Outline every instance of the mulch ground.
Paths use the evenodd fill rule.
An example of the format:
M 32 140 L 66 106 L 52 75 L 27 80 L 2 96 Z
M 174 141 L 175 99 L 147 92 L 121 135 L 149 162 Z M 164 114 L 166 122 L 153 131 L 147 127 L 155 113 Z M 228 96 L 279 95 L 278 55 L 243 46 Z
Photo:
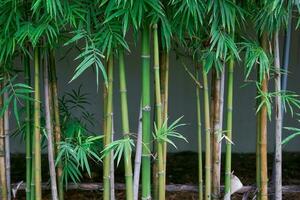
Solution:
M 198 180 L 197 173 L 197 154 L 192 152 L 182 152 L 180 153 L 172 154 L 168 155 L 167 176 L 167 184 L 181 184 L 196 185 Z M 236 176 L 238 176 L 244 185 L 253 185 L 255 182 L 255 154 L 233 154 L 232 161 L 232 168 Z M 300 185 L 300 153 L 283 153 L 283 185 Z M 25 155 L 17 155 L 12 157 L 12 182 L 18 182 L 25 179 Z M 90 191 L 68 190 L 65 195 L 66 200 L 86 200 L 102 199 L 102 191 Z M 189 192 L 167 192 L 167 200 L 193 200 L 198 198 L 197 193 Z M 90 179 L 86 174 L 83 182 L 100 182 L 102 179 L 102 171 L 101 167 L 95 165 L 92 168 L 93 173 Z M 121 163 L 115 173 L 115 178 L 116 182 L 122 183 L 124 182 L 123 167 Z M 49 180 L 46 156 L 43 160 L 43 181 L 46 182 Z M 300 193 L 296 193 L 292 194 L 285 194 L 283 198 L 285 200 L 300 200 Z M 116 191 L 116 199 L 119 200 L 125 199 L 124 195 L 124 191 Z M 268 158 L 269 176 L 271 177 L 272 156 L 270 154 Z M 25 200 L 23 191 L 19 191 L 16 199 Z M 50 191 L 44 191 L 43 199 L 50 199 Z M 233 199 L 236 200 L 241 200 L 243 196 L 236 194 Z

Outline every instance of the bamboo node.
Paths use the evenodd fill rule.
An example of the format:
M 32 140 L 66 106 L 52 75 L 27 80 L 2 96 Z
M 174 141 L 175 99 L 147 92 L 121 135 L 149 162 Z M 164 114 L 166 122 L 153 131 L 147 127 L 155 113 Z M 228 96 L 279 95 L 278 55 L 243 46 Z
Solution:
M 103 176 L 103 179 L 108 180 L 110 180 L 111 177 L 109 176 Z
M 129 132 L 123 132 L 123 136 L 126 136 L 124 137 L 129 136 L 132 134 Z
M 113 112 L 109 112 L 111 113 L 107 113 L 106 117 L 112 117 L 113 116 Z
M 150 58 L 150 55 L 141 55 L 142 58 Z
M 145 111 L 151 111 L 151 106 L 147 105 L 143 107 L 142 110 Z
M 166 173 L 163 171 L 159 172 L 156 173 L 159 175 L 164 175 Z
M 142 157 L 150 157 L 152 155 L 150 154 L 142 154 Z
M 147 196 L 149 197 L 142 197 L 142 200 L 151 200 L 151 196 Z
M 126 93 L 128 91 L 125 89 L 120 89 L 120 93 Z

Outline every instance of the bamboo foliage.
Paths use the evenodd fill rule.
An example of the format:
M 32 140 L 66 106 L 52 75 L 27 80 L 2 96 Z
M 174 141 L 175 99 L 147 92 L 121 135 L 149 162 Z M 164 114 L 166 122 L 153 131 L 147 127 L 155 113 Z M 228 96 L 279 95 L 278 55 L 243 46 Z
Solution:
M 299 2 L 276 0 L 248 1 L 222 0 L 197 0 L 191 1 L 169 0 L 145 0 L 141 1 L 123 0 L 99 1 L 37 0 L 27 1 L 3 0 L 0 4 L 0 44 L 2 48 L 0 59 L 2 78 L 0 93 L 0 161 L 1 199 L 10 199 L 10 133 L 9 120 L 14 116 L 17 123 L 16 129 L 21 130 L 23 121 L 26 146 L 26 199 L 42 200 L 41 131 L 45 129 L 48 135 L 49 161 L 52 195 L 52 199 L 64 200 L 64 188 L 69 181 L 78 182 L 83 178 L 82 174 L 85 170 L 91 177 L 90 160 L 98 162 L 103 158 L 103 200 L 114 200 L 114 162 L 119 163 L 123 158 L 124 164 L 126 191 L 126 200 L 138 199 L 139 187 L 139 178 L 141 173 L 141 196 L 143 200 L 155 199 L 160 200 L 166 199 L 167 144 L 176 147 L 173 138 L 187 140 L 176 129 L 184 125 L 180 123 L 181 117 L 169 125 L 168 121 L 169 101 L 169 73 L 174 71 L 170 64 L 173 53 L 184 58 L 182 63 L 196 63 L 195 75 L 185 65 L 185 71 L 196 83 L 196 97 L 198 156 L 198 173 L 199 199 L 231 199 L 232 171 L 232 145 L 235 138 L 233 133 L 235 120 L 233 113 L 234 91 L 234 80 L 239 76 L 244 76 L 247 81 L 256 72 L 257 95 L 253 94 L 253 99 L 257 101 L 256 182 L 259 200 L 268 200 L 267 132 L 268 118 L 275 111 L 276 134 L 274 174 L 275 180 L 274 188 L 276 200 L 282 199 L 282 113 L 286 108 L 300 108 L 300 102 L 297 95 L 286 91 L 286 75 L 281 82 L 280 55 L 278 35 L 281 30 L 286 29 L 288 24 L 300 9 Z M 64 98 L 59 100 L 59 85 L 57 79 L 55 49 L 76 48 L 80 51 L 75 59 L 79 64 L 75 66 L 71 84 L 88 70 L 93 68 L 96 79 L 97 92 L 104 94 L 104 105 L 99 105 L 104 111 L 103 135 L 87 136 L 90 124 L 83 123 L 90 117 L 84 110 L 85 104 L 79 106 L 86 117 L 79 118 L 72 116 L 73 107 L 68 105 L 72 100 Z M 141 107 L 140 128 L 136 150 L 136 168 L 132 166 L 133 139 L 129 125 L 131 118 L 128 102 L 125 52 L 129 52 L 141 43 L 141 104 L 135 107 Z M 113 96 L 114 56 L 118 56 L 121 117 L 115 117 L 121 119 L 123 138 L 113 141 L 114 128 L 113 123 Z M 226 139 L 225 170 L 225 195 L 221 194 L 221 143 Z M 45 98 L 41 98 L 41 65 L 43 60 L 42 49 L 49 51 L 44 70 L 44 93 Z M 19 57 L 23 58 L 24 70 L 24 83 L 15 83 L 20 70 L 15 64 Z M 238 60 L 244 61 L 245 71 L 243 75 L 233 71 Z M 223 131 L 223 95 L 226 95 L 226 130 Z M 155 120 L 151 120 L 151 101 L 152 87 L 155 97 L 154 108 Z M 253 29 L 260 41 L 249 37 L 245 23 Z M 76 97 L 85 102 L 85 96 L 75 92 L 67 94 L 67 98 Z M 300 133 L 298 128 L 287 128 L 296 132 L 283 141 L 287 142 Z M 41 117 L 41 105 L 45 105 L 45 128 Z M 275 81 L 275 90 L 273 93 L 268 84 L 273 77 Z M 202 162 L 202 143 L 205 144 L 205 167 Z M 24 100 L 25 114 L 19 115 L 19 110 Z M 151 80 L 151 56 L 153 56 L 153 84 Z M 103 77 L 103 89 L 99 89 L 100 81 L 99 77 Z M 31 72 L 33 72 L 34 87 L 31 89 Z M 203 89 L 201 89 L 200 74 L 202 72 Z M 134 43 L 127 41 L 131 36 L 135 39 Z M 153 157 L 155 170 L 151 170 Z M 143 166 L 140 174 L 139 161 Z M 271 67 L 274 63 L 274 75 Z M 203 172 L 206 178 L 203 184 Z M 77 127 L 70 131 L 72 125 Z M 33 58 L 33 66 L 29 60 Z M 99 143 L 102 138 L 103 147 Z M 211 84 L 208 79 L 211 74 Z M 203 99 L 203 114 L 201 109 Z M 205 138 L 202 142 L 202 132 Z M 274 99 L 275 106 L 271 107 Z

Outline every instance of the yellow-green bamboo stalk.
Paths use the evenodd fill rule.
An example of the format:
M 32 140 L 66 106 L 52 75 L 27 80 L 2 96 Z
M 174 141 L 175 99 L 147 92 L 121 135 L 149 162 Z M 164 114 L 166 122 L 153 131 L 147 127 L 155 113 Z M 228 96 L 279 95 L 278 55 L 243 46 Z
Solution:
M 202 152 L 202 132 L 201 115 L 200 96 L 200 89 L 197 84 L 196 89 L 196 100 L 197 118 L 197 129 L 198 147 L 198 197 L 199 200 L 203 200 L 203 171 Z M 196 63 L 196 79 L 199 80 L 199 67 Z
M 10 148 L 10 130 L 9 113 L 9 109 L 6 109 L 4 113 L 4 126 L 5 144 L 5 167 L 6 181 L 7 195 L 7 199 L 11 199 L 11 167 Z M 3 95 L 3 101 L 4 103 L 8 101 L 9 96 L 7 90 Z M 8 83 L 8 77 L 6 74 L 4 77 L 4 85 L 7 85 Z
M 161 90 L 162 108 L 162 117 L 164 122 L 166 122 L 168 117 L 168 99 L 169 81 L 169 51 L 165 50 L 162 50 L 161 62 L 160 66 L 161 74 Z M 167 144 L 168 143 L 164 142 L 164 150 L 163 148 L 164 156 L 164 165 L 165 175 L 166 173 L 167 153 Z M 164 184 L 166 184 L 166 176 L 164 176 Z
M 228 73 L 227 88 L 228 86 L 227 93 L 227 120 L 226 135 L 227 137 L 230 141 L 226 141 L 226 146 L 225 165 L 225 198 L 223 199 L 230 200 L 231 190 L 231 152 L 232 146 L 231 142 L 232 138 L 232 123 L 233 113 L 232 115 L 233 109 L 233 79 L 234 63 L 234 59 L 235 58 L 231 57 L 229 62 L 228 69 Z
M 41 181 L 41 143 L 40 122 L 40 85 L 39 87 L 40 81 L 40 68 L 39 64 L 40 60 L 39 48 L 35 46 L 34 53 L 34 70 L 35 68 L 34 75 L 34 104 L 34 128 L 35 148 L 35 199 L 37 200 L 41 200 L 42 198 Z
M 220 92 L 221 86 L 221 75 L 216 72 L 215 73 L 215 78 L 213 93 L 213 102 L 212 125 L 212 148 L 212 199 L 220 199 L 220 156 L 219 158 L 220 152 L 220 143 L 219 145 L 220 135 L 219 137 L 222 128 L 220 126 L 221 121 L 220 110 L 220 96 L 221 90 Z
M 122 119 L 122 123 L 123 133 L 124 139 L 130 139 L 129 118 L 128 112 L 127 93 L 126 78 L 125 67 L 124 50 L 119 50 L 119 59 L 120 87 L 121 105 Z M 124 159 L 125 173 L 126 193 L 126 199 L 129 200 L 133 200 L 133 179 L 132 168 L 131 151 L 129 146 L 126 146 L 124 150 Z
M 224 190 L 225 196 L 224 200 L 230 200 L 231 198 L 231 176 L 232 148 L 231 143 L 232 139 L 232 135 L 233 115 L 233 91 L 234 83 L 233 85 L 234 73 L 234 58 L 232 53 L 229 62 L 228 67 L 227 94 L 227 119 L 226 134 L 227 138 L 231 141 L 226 141 L 226 145 L 225 166 L 225 186 Z M 234 30 L 233 29 L 232 37 L 234 40 L 235 34 Z
M 111 142 L 112 129 L 113 107 L 113 55 L 110 55 L 108 59 L 108 64 L 107 68 L 108 74 L 108 85 L 107 96 L 106 117 L 106 129 L 104 137 L 104 147 L 107 147 Z M 111 182 L 110 176 L 111 156 L 110 152 L 104 157 L 103 176 L 103 183 L 104 187 L 103 198 L 105 200 L 110 200 L 110 180 Z
M 260 164 L 261 178 L 261 200 L 267 200 L 268 198 L 268 183 L 267 162 L 267 113 L 267 105 L 264 103 L 260 110 L 260 152 L 261 160 Z M 261 83 L 261 90 L 265 95 L 268 91 L 268 75 L 264 73 L 263 78 L 263 79 Z M 263 33 L 262 38 L 262 46 L 263 48 L 267 53 L 268 49 L 268 37 L 267 33 Z M 262 102 L 266 102 L 264 98 L 267 98 L 263 95 L 261 100 Z
M 156 111 L 156 123 L 157 129 L 161 129 L 163 121 L 162 120 L 162 111 L 161 92 L 160 75 L 159 54 L 159 47 L 158 36 L 157 25 L 156 23 L 153 27 L 153 32 L 154 52 L 154 77 L 155 83 Z M 160 200 L 164 200 L 165 198 L 165 175 L 164 158 L 165 160 L 164 151 L 164 141 L 157 141 L 158 162 L 158 199 Z
M 35 200 L 35 137 L 32 137 L 32 153 L 31 168 L 31 200 Z M 32 129 L 34 128 L 32 125 Z
M 4 122 L 3 117 L 0 117 L 0 174 L 1 184 L 0 182 L 1 190 L 1 199 L 6 200 L 7 198 L 7 192 L 6 181 L 5 164 L 5 144 L 4 137 L 5 139 L 4 128 Z M 3 97 L 1 94 L 0 99 L 0 106 L 2 109 L 3 105 Z M 0 92 L 3 88 L 3 85 L 4 84 L 0 83 Z
M 202 69 L 203 79 L 204 100 L 204 104 L 205 124 L 205 171 L 205 195 L 204 199 L 206 200 L 210 200 L 211 198 L 211 140 L 210 142 L 211 138 L 210 119 L 209 102 L 208 79 L 207 76 L 207 73 L 203 65 Z
M 25 107 L 26 111 L 25 120 L 26 125 L 25 129 L 26 145 L 26 199 L 29 200 L 31 197 L 31 184 L 32 158 L 32 150 L 31 143 L 32 145 L 31 126 L 30 122 L 31 114 L 31 104 L 29 99 L 25 100 Z M 28 55 L 25 55 L 24 58 L 24 77 L 26 84 L 30 86 L 31 85 L 30 76 L 30 60 Z M 27 98 L 31 97 L 30 96 L 30 94 L 26 94 Z

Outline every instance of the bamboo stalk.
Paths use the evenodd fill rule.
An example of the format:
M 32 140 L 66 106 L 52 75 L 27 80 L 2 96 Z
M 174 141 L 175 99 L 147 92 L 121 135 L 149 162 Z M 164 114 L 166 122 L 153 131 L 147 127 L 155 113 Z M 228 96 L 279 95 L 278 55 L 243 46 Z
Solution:
M 211 145 L 211 140 L 210 142 L 211 137 L 210 120 L 209 101 L 208 81 L 207 77 L 207 73 L 203 64 L 202 69 L 203 80 L 204 100 L 204 104 L 205 124 L 205 150 L 206 148 L 205 155 L 205 195 L 204 199 L 206 200 L 210 200 L 211 198 Z
M 10 132 L 9 113 L 9 109 L 6 109 L 4 113 L 4 126 L 5 144 L 5 169 L 6 179 L 7 197 L 9 199 L 11 199 L 11 169 L 10 150 Z M 4 92 L 3 102 L 7 102 L 9 97 L 7 92 Z M 6 86 L 8 79 L 7 81 L 7 76 L 4 76 L 5 78 L 4 82 Z
M 52 100 L 53 105 L 54 121 L 54 135 L 56 146 L 56 154 L 58 154 L 60 150 L 59 143 L 60 145 L 61 139 L 61 130 L 60 119 L 59 106 L 58 93 L 57 80 L 56 71 L 55 56 L 55 52 L 53 49 L 49 51 L 50 65 L 51 83 L 52 95 L 53 99 Z M 62 163 L 58 161 L 57 167 L 57 171 L 56 176 L 57 174 L 58 190 L 59 200 L 63 200 L 64 198 L 64 187 L 62 177 Z
M 53 139 L 53 128 L 51 116 L 51 106 L 50 99 L 52 99 L 52 95 L 50 86 L 49 85 L 49 80 L 48 76 L 49 72 L 48 73 L 49 68 L 48 65 L 47 58 L 45 55 L 44 78 L 44 91 L 45 109 L 45 113 L 46 129 L 47 135 L 48 141 L 47 139 L 48 145 L 48 154 L 49 170 L 50 174 L 51 190 L 51 195 L 52 200 L 58 200 L 57 185 L 56 177 L 55 162 Z
M 35 148 L 35 199 L 37 200 L 41 200 L 42 198 L 41 181 L 41 174 L 42 176 L 41 169 L 41 146 L 40 119 L 40 77 L 39 79 L 40 73 L 40 67 L 39 63 L 40 55 L 39 49 L 37 46 L 34 50 L 34 70 L 35 68 L 34 75 L 34 101 L 34 128 Z
M 196 98 L 197 116 L 197 128 L 198 146 L 198 192 L 199 200 L 203 200 L 203 171 L 202 152 L 202 132 L 201 115 L 200 96 L 200 89 L 197 85 L 196 88 Z M 196 78 L 198 82 L 199 80 L 199 66 L 196 66 Z
M 232 143 L 231 145 L 232 138 L 233 118 L 233 99 L 234 79 L 234 57 L 232 53 L 231 54 L 231 55 L 228 66 L 228 70 L 227 91 L 227 114 L 226 131 L 226 135 L 229 141 L 226 141 L 225 169 L 225 184 L 224 191 L 225 195 L 224 196 L 224 200 L 230 200 L 231 198 L 231 174 L 232 168 L 231 170 L 232 158 Z M 235 37 L 235 30 L 233 30 L 232 34 L 232 38 L 234 41 Z M 233 1 L 235 4 L 235 0 Z
M 31 168 L 31 200 L 35 200 L 35 138 L 33 134 L 32 141 L 32 153 Z M 32 130 L 34 127 L 35 126 L 31 126 Z
M 220 199 L 220 157 L 219 159 L 220 151 L 220 147 L 219 143 L 221 130 L 220 123 L 221 123 L 220 108 L 220 104 L 221 84 L 221 75 L 216 72 L 215 82 L 214 85 L 213 106 L 212 121 L 213 119 L 212 125 L 213 123 L 212 144 L 213 142 L 212 149 L 213 147 L 212 154 L 212 199 Z
M 1 191 L 1 199 L 5 200 L 9 199 L 7 197 L 7 187 L 6 182 L 5 157 L 5 141 L 4 124 L 4 118 L 2 117 L 0 117 L 0 167 Z M 0 106 L 2 109 L 3 103 L 3 97 L 1 94 L 0 99 Z M 0 83 L 0 90 L 4 89 L 3 88 L 3 85 L 4 84 Z
M 234 58 L 230 58 L 229 64 L 228 67 L 228 78 L 227 83 L 228 81 L 227 88 L 227 118 L 226 131 L 226 135 L 229 140 L 232 140 L 232 128 L 233 122 L 232 124 L 233 118 L 233 83 L 234 73 L 233 75 L 234 69 Z M 229 200 L 231 199 L 230 194 L 231 196 L 231 161 L 232 145 L 230 141 L 226 141 L 226 145 L 225 166 L 225 200 Z
M 32 145 L 31 126 L 31 120 L 30 122 L 31 114 L 31 104 L 29 99 L 25 100 L 25 107 L 26 111 L 25 120 L 26 125 L 25 129 L 26 145 L 26 198 L 27 200 L 31 199 L 31 180 L 32 154 L 32 150 L 31 143 Z M 30 74 L 30 59 L 28 55 L 25 55 L 24 58 L 24 72 L 25 78 L 24 76 L 25 82 L 26 84 L 30 86 L 31 85 Z M 31 94 L 27 94 L 27 98 L 29 98 Z
M 281 92 L 281 81 L 280 62 L 279 43 L 279 39 L 278 32 L 276 32 L 274 36 L 274 50 L 275 72 L 275 92 L 278 93 L 275 98 L 275 106 L 276 110 L 275 117 L 275 127 L 276 125 L 275 134 L 275 184 L 274 182 L 275 190 L 275 200 L 281 200 L 282 198 L 282 144 L 281 146 L 282 138 L 282 106 L 281 97 L 279 93 Z
M 111 179 L 110 184 L 110 200 L 115 200 L 115 174 L 114 176 L 115 170 L 114 161 L 113 157 L 114 159 L 114 152 L 112 149 L 111 153 L 110 170 L 110 181 Z M 114 125 L 114 120 L 112 117 L 112 127 L 111 142 L 115 141 L 114 140 L 114 132 L 115 134 Z
M 112 127 L 112 120 L 113 114 L 112 110 L 113 104 L 113 55 L 110 55 L 108 59 L 108 65 L 107 69 L 108 73 L 108 83 L 107 96 L 106 117 L 106 129 L 104 137 L 104 147 L 106 147 L 111 143 Z M 111 154 L 107 154 L 104 158 L 103 177 L 104 188 L 103 199 L 106 200 L 110 200 L 110 184 L 111 180 L 110 173 L 111 158 Z
M 261 167 L 260 172 L 261 170 L 261 200 L 267 200 L 268 198 L 268 189 L 267 191 L 268 185 L 267 162 L 267 111 L 267 105 L 264 104 L 261 108 L 260 113 L 260 141 L 261 164 L 260 162 Z M 268 75 L 266 74 L 265 73 L 261 84 L 261 90 L 264 94 L 268 92 Z M 267 34 L 263 32 L 262 39 L 262 47 L 263 47 L 266 52 L 268 47 L 267 45 L 268 39 L 268 38 Z M 261 100 L 264 101 L 264 95 Z
M 258 112 L 256 117 L 257 117 L 256 121 L 257 125 L 256 144 L 256 184 L 258 189 L 257 194 L 257 199 L 260 200 L 261 198 L 261 163 L 260 165 L 261 161 L 260 142 L 260 129 L 261 123 L 260 116 L 260 112 Z M 257 100 L 256 106 L 257 108 L 259 104 L 259 100 Z
M 169 51 L 165 50 L 162 50 L 161 63 L 161 68 L 160 66 L 161 74 L 161 90 L 162 108 L 162 117 L 164 122 L 166 122 L 168 118 L 168 99 L 169 81 Z M 164 146 L 163 150 L 164 154 L 164 167 L 165 173 L 166 175 L 167 149 L 167 144 L 168 143 L 164 142 Z M 166 176 L 164 176 L 164 184 L 166 184 Z
M 151 136 L 150 115 L 151 108 L 150 103 L 150 46 L 149 27 L 145 26 L 142 30 L 142 56 L 141 54 L 142 62 L 142 111 L 142 144 L 143 142 L 142 149 L 142 200 L 151 200 L 151 159 L 150 140 Z
M 284 49 L 283 51 L 284 53 L 283 58 L 283 62 L 282 67 L 284 72 L 281 78 L 281 87 L 284 92 L 287 88 L 287 84 L 288 70 L 289 63 L 290 49 L 291 41 L 292 23 L 292 10 L 289 14 L 289 18 L 288 25 L 285 35 Z
M 156 123 L 157 129 L 161 129 L 163 121 L 162 117 L 162 111 L 161 92 L 160 75 L 159 54 L 159 49 L 158 36 L 157 25 L 156 23 L 153 27 L 153 32 L 154 52 L 154 79 L 155 83 L 156 111 Z M 165 169 L 164 165 L 165 161 L 164 162 L 165 157 L 164 152 L 164 141 L 157 141 L 158 161 L 158 185 L 159 189 L 158 194 L 158 199 L 160 200 L 164 200 L 165 198 Z
M 127 93 L 126 78 L 125 67 L 124 52 L 123 50 L 119 50 L 119 57 L 120 77 L 120 89 L 121 101 L 122 119 L 122 123 L 123 135 L 124 139 L 130 139 L 129 118 L 128 112 Z M 132 166 L 131 153 L 130 146 L 125 146 L 124 153 L 124 159 L 125 173 L 126 193 L 126 199 L 129 200 L 133 200 L 133 191 Z
M 138 200 L 140 175 L 141 164 L 142 150 L 142 105 L 141 103 L 140 108 L 138 122 L 137 138 L 136 145 L 136 149 L 134 171 L 134 190 L 133 188 L 134 194 L 134 200 Z

